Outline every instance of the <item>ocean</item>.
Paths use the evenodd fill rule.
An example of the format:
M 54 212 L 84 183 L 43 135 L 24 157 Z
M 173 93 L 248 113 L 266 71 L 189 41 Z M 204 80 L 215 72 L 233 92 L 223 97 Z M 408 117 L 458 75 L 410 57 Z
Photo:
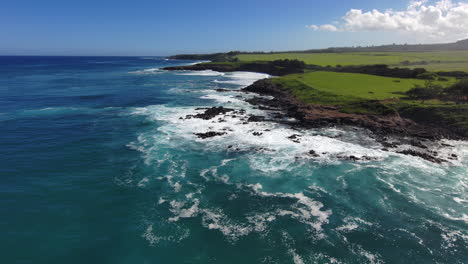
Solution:
M 359 128 L 339 127 L 303 130 L 283 124 L 295 120 L 271 121 L 278 111 L 261 109 L 244 101 L 256 95 L 237 91 L 268 75 L 248 72 L 220 73 L 211 71 L 191 72 L 170 72 L 159 69 L 166 66 L 186 65 L 194 61 L 173 61 L 158 57 L 0 57 L 0 233 L 1 263 L 356 263 L 468 263 L 468 142 L 444 140 L 429 143 L 441 156 L 455 154 L 457 158 L 439 165 L 419 158 L 384 150 L 372 134 Z M 235 110 L 208 120 L 189 117 L 213 106 L 221 106 Z M 201 139 L 195 133 L 220 132 L 218 136 Z M 251 115 L 267 117 L 264 122 L 246 122 Z M 346 160 L 345 156 L 368 157 L 360 161 Z

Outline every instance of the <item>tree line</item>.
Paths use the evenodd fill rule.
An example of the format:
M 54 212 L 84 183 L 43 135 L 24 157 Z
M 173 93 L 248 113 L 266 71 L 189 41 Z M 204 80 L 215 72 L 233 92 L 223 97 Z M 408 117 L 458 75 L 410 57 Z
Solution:
M 468 102 L 468 77 L 460 80 L 456 83 L 450 86 L 445 88 L 438 84 L 436 84 L 431 80 L 427 80 L 424 85 L 416 85 L 405 94 L 411 99 L 417 99 L 422 101 L 432 99 L 452 100 L 458 102 Z

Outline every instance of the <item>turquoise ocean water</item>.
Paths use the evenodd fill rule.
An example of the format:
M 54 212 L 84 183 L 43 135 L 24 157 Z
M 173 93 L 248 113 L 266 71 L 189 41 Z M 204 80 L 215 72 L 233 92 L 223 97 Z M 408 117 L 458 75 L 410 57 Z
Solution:
M 216 88 L 239 89 L 268 76 L 256 73 L 166 72 L 161 67 L 194 63 L 187 61 L 169 61 L 162 58 L 102 57 L 0 57 L 0 232 L 1 263 L 354 263 L 468 263 L 468 143 L 461 141 L 432 142 L 431 147 L 443 157 L 456 152 L 458 159 L 439 165 L 414 157 L 381 150 L 382 146 L 367 132 L 352 128 L 337 128 L 298 130 L 273 122 L 243 122 L 251 115 L 274 116 L 276 112 L 257 109 L 243 100 L 255 95 L 236 92 L 215 92 Z M 211 120 L 185 119 L 186 115 L 203 112 L 198 107 L 223 106 L 246 111 L 235 114 L 229 113 Z M 197 138 L 194 133 L 222 131 L 225 135 L 204 140 Z M 372 161 L 356 162 L 340 159 L 350 155 L 372 157 Z M 317 158 L 307 154 L 311 149 L 320 154 Z M 288 138 L 295 134 L 300 139 L 298 143 Z

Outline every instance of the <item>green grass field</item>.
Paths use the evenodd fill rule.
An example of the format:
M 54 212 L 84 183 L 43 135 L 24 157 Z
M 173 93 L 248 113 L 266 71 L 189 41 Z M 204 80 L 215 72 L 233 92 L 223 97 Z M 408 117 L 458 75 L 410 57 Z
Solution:
M 419 121 L 430 123 L 434 121 L 456 126 L 468 128 L 468 104 L 457 104 L 453 102 L 436 100 L 416 101 L 407 99 L 405 93 L 417 84 L 424 85 L 426 80 L 393 78 L 362 74 L 317 71 L 300 74 L 294 74 L 271 79 L 273 83 L 279 84 L 297 98 L 305 103 L 314 104 L 339 106 L 341 112 L 361 114 L 375 114 L 384 115 L 398 113 L 403 116 Z M 311 64 L 323 66 L 335 66 L 385 64 L 395 67 L 424 68 L 429 71 L 463 71 L 468 72 L 468 51 L 448 51 L 444 52 L 371 52 L 349 53 L 288 53 L 266 54 L 242 54 L 237 56 L 239 62 L 264 61 L 270 61 L 282 59 L 295 59 L 303 61 L 307 64 Z M 446 87 L 456 82 L 455 78 L 449 78 L 449 81 L 436 83 Z
M 467 62 L 459 63 L 455 62 L 451 63 L 437 63 L 435 62 L 427 64 L 413 65 L 409 67 L 411 68 L 425 68 L 426 70 L 435 72 L 442 71 L 461 71 L 468 72 L 468 60 Z
M 303 74 L 294 74 L 281 77 L 272 81 L 277 82 L 284 84 L 295 82 L 300 82 L 306 86 L 325 93 L 329 93 L 350 98 L 372 100 L 382 100 L 400 98 L 405 96 L 404 93 L 416 85 L 424 85 L 425 81 L 417 79 L 403 79 L 361 74 L 317 71 Z M 451 78 L 448 82 L 435 82 L 446 87 L 454 82 Z
M 447 66 L 447 70 L 460 69 L 464 69 L 468 71 L 468 51 L 445 51 L 443 52 L 367 52 L 345 53 L 286 53 L 264 54 L 241 54 L 236 57 L 241 61 L 269 61 L 281 59 L 297 59 L 303 61 L 307 64 L 311 64 L 323 66 L 332 65 L 330 66 L 343 65 L 359 65 L 384 64 L 396 66 L 401 65 L 402 61 L 417 62 L 425 61 L 430 62 L 429 67 L 434 63 L 437 70 L 443 70 Z
M 468 104 L 458 105 L 453 102 L 434 100 L 423 101 L 417 100 L 408 100 L 404 93 L 415 86 L 415 84 L 423 85 L 426 81 L 417 79 L 402 79 L 360 74 L 317 71 L 303 74 L 293 74 L 271 79 L 273 83 L 280 84 L 284 89 L 288 90 L 297 98 L 305 103 L 325 105 L 333 105 L 341 107 L 341 112 L 363 114 L 393 114 L 395 111 L 429 119 L 444 120 L 449 123 L 460 126 L 468 127 Z M 436 83 L 446 86 L 453 84 L 456 80 L 451 78 L 449 81 Z

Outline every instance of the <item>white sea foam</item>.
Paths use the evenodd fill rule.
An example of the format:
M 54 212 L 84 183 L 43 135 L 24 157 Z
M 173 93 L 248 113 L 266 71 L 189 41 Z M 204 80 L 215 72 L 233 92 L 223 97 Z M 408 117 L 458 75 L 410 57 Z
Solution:
M 271 197 L 288 198 L 292 198 L 297 199 L 297 203 L 288 210 L 280 209 L 275 213 L 279 216 L 288 216 L 312 227 L 316 232 L 320 233 L 322 230 L 322 225 L 327 224 L 329 216 L 333 213 L 331 210 L 322 211 L 321 209 L 325 206 L 320 202 L 316 201 L 306 196 L 302 193 L 296 193 L 292 194 L 288 193 L 269 193 L 260 190 L 264 187 L 259 183 L 258 183 L 253 185 L 246 185 L 253 190 L 255 194 L 262 196 Z
M 226 80 L 216 80 L 213 82 L 224 84 L 233 84 L 241 86 L 247 86 L 252 84 L 256 81 L 260 79 L 270 78 L 270 75 L 261 73 L 249 72 L 230 72 L 232 73 L 227 73 L 223 76 L 228 79 Z
M 468 243 L 468 236 L 467 234 L 457 230 L 455 231 L 448 231 L 444 230 L 445 232 L 441 234 L 443 241 L 442 247 L 446 249 L 449 249 L 454 247 L 456 242 L 460 241 L 465 244 Z
M 362 219 L 357 217 L 346 217 L 344 220 L 345 224 L 341 226 L 336 228 L 337 231 L 343 232 L 345 233 L 353 231 L 358 229 L 361 227 L 365 226 L 369 227 L 373 226 L 373 224 Z
M 175 74 L 179 75 L 194 76 L 221 76 L 225 75 L 225 73 L 213 71 L 214 70 L 204 70 L 202 71 L 182 71 Z
M 138 187 L 146 187 L 147 183 L 148 185 L 149 179 L 146 177 L 144 178 L 137 183 Z
M 36 117 L 52 115 L 62 115 L 85 114 L 97 114 L 103 112 L 107 112 L 116 111 L 122 109 L 119 107 L 93 108 L 77 107 L 64 107 L 59 106 L 55 107 L 48 107 L 36 109 L 23 110 L 9 113 L 5 116 L 5 120 L 9 118 L 14 119 L 20 117 Z
M 322 253 L 318 253 L 313 256 L 315 262 L 313 263 L 321 263 L 336 264 L 340 264 L 343 262 L 341 262 L 337 259 L 333 257 L 331 257 Z
M 253 227 L 243 223 L 237 223 L 230 219 L 223 213 L 221 209 L 204 209 L 202 219 L 203 226 L 207 227 L 208 229 L 217 230 L 219 231 L 231 241 L 235 241 L 242 237 L 247 235 L 253 231 Z
M 161 57 L 141 57 L 138 59 L 149 60 L 161 60 Z
M 193 199 L 193 203 L 190 207 L 186 208 L 182 207 L 186 204 L 184 203 L 175 201 L 171 201 L 170 204 L 172 208 L 171 207 L 171 212 L 175 214 L 175 216 L 168 219 L 170 221 L 177 221 L 181 218 L 188 218 L 193 217 L 198 214 L 199 210 L 198 205 L 199 207 L 199 202 L 200 203 L 198 199 Z
M 198 61 L 186 64 L 189 65 L 195 65 L 201 63 L 206 63 L 211 61 L 208 60 L 201 60 L 203 61 Z
M 149 69 L 145 69 L 131 72 L 128 73 L 135 74 L 145 75 L 156 74 L 160 74 L 164 72 L 164 71 L 159 68 L 147 68 Z
M 153 225 L 149 225 L 146 229 L 142 236 L 144 238 L 148 241 L 151 246 L 152 244 L 152 246 L 156 244 L 162 239 L 155 235 L 154 236 L 153 229 Z
M 260 192 L 261 185 L 257 184 L 252 186 L 244 186 L 256 191 L 251 194 L 272 197 L 280 199 L 296 199 L 297 201 L 288 209 L 278 209 L 271 212 L 261 213 L 255 213 L 246 216 L 244 220 L 240 221 L 231 219 L 225 214 L 221 208 L 205 208 L 198 198 L 194 198 L 194 195 L 199 195 L 202 193 L 191 193 L 185 196 L 188 199 L 183 201 L 174 200 L 170 201 L 162 198 L 159 199 L 159 204 L 168 203 L 170 207 L 169 209 L 173 216 L 167 219 L 170 222 L 177 222 L 184 218 L 192 218 L 197 216 L 201 216 L 203 226 L 209 229 L 219 231 L 230 241 L 235 241 L 253 232 L 264 234 L 268 228 L 269 224 L 275 221 L 280 217 L 289 217 L 310 226 L 318 234 L 317 238 L 323 238 L 322 232 L 322 225 L 328 223 L 328 218 L 331 214 L 331 210 L 322 211 L 323 204 L 319 202 L 315 201 L 301 193 L 292 194 L 282 193 L 272 193 Z M 224 164 L 230 161 L 223 161 Z
M 383 263 L 383 262 L 378 254 L 374 254 L 361 248 L 358 252 L 359 254 L 363 256 L 368 260 L 370 264 L 378 264 Z
M 196 113 L 200 113 L 204 111 L 181 107 L 173 108 L 162 106 L 150 106 L 142 108 L 137 108 L 132 111 L 133 114 L 148 116 L 151 120 L 168 122 L 158 130 L 166 135 L 167 139 L 178 138 L 203 143 L 203 148 L 225 149 L 229 146 L 235 146 L 239 149 L 263 149 L 265 155 L 249 155 L 251 164 L 254 168 L 264 171 L 284 170 L 290 165 L 297 162 L 297 157 L 312 158 L 308 153 L 312 149 L 321 156 L 314 158 L 319 161 L 328 162 L 352 155 L 358 158 L 364 157 L 381 160 L 388 157 L 388 153 L 378 149 L 376 142 L 372 148 L 362 146 L 357 143 L 348 142 L 338 139 L 318 134 L 314 131 L 298 131 L 273 122 L 245 122 L 251 114 L 269 116 L 269 113 L 256 109 L 252 109 L 247 103 L 230 95 L 209 94 L 201 97 L 204 99 L 213 100 L 229 107 L 248 109 L 248 113 L 227 113 L 211 120 L 193 118 L 185 120 L 185 116 Z M 203 140 L 196 137 L 194 133 L 203 133 L 209 131 L 226 132 L 226 135 Z M 288 137 L 298 135 L 300 143 L 295 142 Z M 326 133 L 326 129 L 321 130 Z
M 291 249 L 287 252 L 292 255 L 294 264 L 304 264 L 304 262 L 300 255 L 298 255 L 294 249 Z
M 158 235 L 156 234 L 156 230 L 154 230 L 153 224 L 148 224 L 148 225 L 145 230 L 141 236 L 143 238 L 149 242 L 150 246 L 155 246 L 159 243 L 164 242 L 179 242 L 183 240 L 189 236 L 189 230 L 177 230 L 178 232 L 174 234 L 165 236 L 163 235 Z
M 360 226 L 356 225 L 358 224 L 352 223 L 350 224 L 349 224 L 336 228 L 336 230 L 341 231 L 347 232 L 352 231 L 358 228 Z
M 468 215 L 463 213 L 462 216 L 458 217 L 451 215 L 447 213 L 442 213 L 442 215 L 448 219 L 458 221 L 462 221 L 466 223 L 468 223 Z
M 216 166 L 213 166 L 209 168 L 205 169 L 200 172 L 200 176 L 206 180 L 207 181 L 212 180 L 208 177 L 210 176 L 214 179 L 216 180 L 220 180 L 225 183 L 228 183 L 229 177 L 226 175 L 218 175 L 218 169 L 225 166 L 227 164 L 236 159 L 226 159 L 222 160 L 220 165 Z
M 213 94 L 210 94 L 202 96 L 199 98 L 205 99 L 214 100 L 219 103 L 229 103 L 236 104 L 234 103 L 240 104 L 244 104 L 244 101 L 239 99 L 232 95 L 227 95 Z
M 450 220 L 467 221 L 467 215 L 431 206 L 431 198 L 447 199 L 458 207 L 466 205 L 466 197 L 462 194 L 467 191 L 468 183 L 462 176 L 448 174 L 448 168 L 460 166 L 466 163 L 468 147 L 464 143 L 444 142 L 455 147 L 434 146 L 430 148 L 445 156 L 455 152 L 459 159 L 447 165 L 436 165 L 420 158 L 380 150 L 382 145 L 360 130 L 349 130 L 345 128 L 329 128 L 309 130 L 294 129 L 275 122 L 245 122 L 252 114 L 272 118 L 274 111 L 257 110 L 242 99 L 252 95 L 235 92 L 218 93 L 204 87 L 195 91 L 201 102 L 197 107 L 173 107 L 158 105 L 130 109 L 130 114 L 143 116 L 156 124 L 154 131 L 142 133 L 129 147 L 141 151 L 147 165 L 168 167 L 168 171 L 158 176 L 170 191 L 158 200 L 162 206 L 166 206 L 171 214 L 166 221 L 176 225 L 188 218 L 198 218 L 202 227 L 222 233 L 228 241 L 234 242 L 252 233 L 263 235 L 268 234 L 275 222 L 285 219 L 302 224 L 309 230 L 312 237 L 320 239 L 326 238 L 326 231 L 332 211 L 321 198 L 333 194 L 314 185 L 301 191 L 281 192 L 276 191 L 266 192 L 261 184 L 240 183 L 236 175 L 229 174 L 228 163 L 247 162 L 251 169 L 266 177 L 275 177 L 279 172 L 292 171 L 298 167 L 313 164 L 340 164 L 351 156 L 363 159 L 352 164 L 349 169 L 336 176 L 343 184 L 343 188 L 348 188 L 347 175 L 359 175 L 360 171 L 376 170 L 369 180 L 381 182 L 387 191 L 381 198 L 391 209 L 392 195 L 397 195 L 433 211 Z M 266 197 L 273 203 L 271 211 L 251 212 L 241 217 L 231 217 L 224 207 L 217 207 L 205 202 L 204 187 L 200 180 L 240 189 L 241 193 L 247 189 L 250 195 Z M 166 165 L 177 158 L 157 151 L 163 148 L 178 149 L 181 153 L 186 149 L 219 153 L 235 154 L 236 158 L 223 160 L 200 170 L 197 186 L 184 178 L 186 167 L 178 163 Z M 348 243 L 346 237 L 348 233 L 370 229 L 375 224 L 356 217 L 348 217 L 334 230 L 352 249 L 354 253 L 370 263 L 382 263 L 379 255 L 364 249 L 359 245 Z M 258 75 L 255 79 L 245 73 L 225 74 L 210 72 L 183 72 L 176 74 L 193 75 L 220 76 L 216 82 L 222 84 L 245 86 L 259 78 L 267 77 Z M 185 117 L 204 112 L 204 109 L 194 109 L 214 105 L 232 108 L 236 110 L 209 120 Z M 210 131 L 225 132 L 225 135 L 204 139 L 198 138 L 194 133 L 204 133 Z M 306 255 L 300 256 L 291 248 L 290 254 L 294 262 L 309 260 Z M 229 193 L 229 202 L 235 203 L 241 196 L 237 193 Z M 433 188 L 439 178 L 457 180 L 445 183 L 440 181 L 440 189 Z M 447 190 L 447 196 L 440 195 L 441 189 Z M 140 179 L 143 187 L 149 183 L 144 179 Z M 312 149 L 319 157 L 308 154 Z M 147 239 L 152 242 L 150 234 Z M 296 135 L 295 140 L 289 137 Z M 418 235 L 412 233 L 417 240 Z M 238 110 L 245 109 L 245 113 Z
M 397 194 L 419 203 L 423 201 L 417 195 L 408 193 L 406 188 L 412 184 L 407 175 L 408 169 L 426 172 L 422 175 L 444 175 L 446 171 L 445 165 L 435 165 L 422 159 L 380 150 L 380 145 L 371 138 L 353 136 L 360 133 L 341 129 L 295 130 L 274 122 L 244 122 L 251 115 L 260 115 L 268 117 L 270 112 L 254 109 L 242 100 L 229 93 L 208 92 L 200 98 L 214 101 L 218 104 L 236 109 L 247 109 L 246 113 L 228 113 L 209 120 L 193 118 L 185 120 L 185 116 L 203 112 L 204 110 L 194 110 L 195 107 L 181 107 L 151 106 L 133 109 L 132 114 L 142 115 L 159 123 L 157 136 L 139 138 L 142 144 L 167 144 L 172 148 L 184 148 L 191 142 L 200 144 L 190 145 L 191 149 L 199 147 L 204 150 L 221 151 L 242 151 L 249 162 L 252 169 L 268 173 L 278 172 L 292 169 L 311 159 L 324 164 L 341 162 L 342 158 L 352 156 L 374 160 L 387 160 L 377 165 L 369 164 L 364 160 L 353 167 L 356 171 L 374 167 L 383 173 L 377 175 L 376 179 L 384 183 Z M 181 213 L 180 215 L 193 216 L 200 214 L 205 217 L 205 224 L 210 215 L 216 219 L 205 226 L 219 231 L 234 240 L 249 233 L 268 229 L 268 225 L 279 217 L 289 217 L 307 225 L 322 237 L 323 225 L 327 223 L 331 211 L 321 211 L 324 205 L 307 197 L 302 193 L 276 195 L 298 199 L 298 203 L 291 208 L 278 210 L 272 215 L 252 215 L 242 223 L 234 223 L 226 217 L 214 217 L 209 207 L 192 214 Z M 199 174 L 208 181 L 215 180 L 229 184 L 230 178 L 227 174 L 218 175 L 217 168 L 208 168 Z M 448 219 L 466 221 L 466 215 L 458 215 L 427 206 Z M 193 133 L 203 133 L 209 131 L 226 132 L 227 135 L 201 140 Z M 361 224 L 356 220 L 338 227 L 337 231 L 348 232 L 360 228 Z M 168 178 L 169 184 L 173 186 L 174 192 L 180 192 L 182 188 L 177 181 Z M 298 135 L 299 144 L 288 138 L 294 134 Z M 307 153 L 313 149 L 320 157 L 314 157 Z M 420 184 L 414 189 L 428 190 Z M 173 220 L 182 218 L 175 214 Z M 190 206 L 184 209 L 197 209 Z M 460 180 L 460 189 L 464 183 Z
M 454 197 L 453 200 L 458 203 L 460 204 L 467 203 L 468 203 L 468 200 L 456 197 Z

